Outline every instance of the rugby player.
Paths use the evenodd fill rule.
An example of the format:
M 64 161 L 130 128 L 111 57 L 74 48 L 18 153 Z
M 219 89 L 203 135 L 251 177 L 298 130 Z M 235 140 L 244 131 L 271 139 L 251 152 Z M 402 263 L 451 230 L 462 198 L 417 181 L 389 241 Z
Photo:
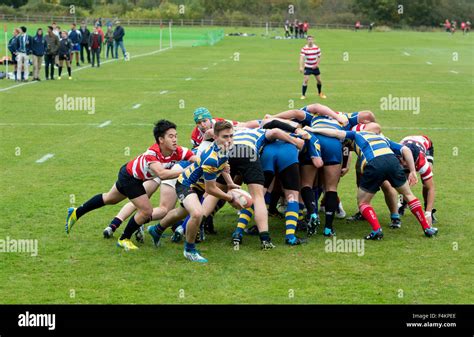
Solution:
M 324 128 L 305 128 L 309 131 L 330 137 L 334 137 L 343 140 L 348 139 L 352 140 L 354 149 L 357 155 L 361 157 L 361 165 L 362 175 L 357 197 L 359 209 L 364 218 L 369 222 L 372 228 L 372 232 L 366 236 L 366 240 L 379 240 L 383 238 L 383 233 L 375 212 L 370 203 L 373 197 L 385 180 L 388 180 L 395 189 L 404 196 L 408 203 L 410 209 L 420 224 L 426 236 L 431 237 L 438 233 L 438 229 L 430 226 L 424 214 L 419 201 L 411 191 L 410 186 L 416 184 L 417 180 L 414 161 L 410 149 L 403 145 L 394 142 L 380 135 L 380 127 L 377 123 L 378 129 L 374 132 L 363 131 L 359 132 L 353 131 L 346 131 Z M 408 181 L 396 155 L 402 156 L 409 169 Z
M 301 49 L 300 54 L 299 67 L 300 72 L 304 74 L 302 89 L 302 94 L 301 98 L 302 100 L 306 98 L 306 94 L 309 77 L 311 75 L 315 75 L 317 83 L 318 94 L 320 98 L 326 99 L 326 95 L 322 91 L 322 81 L 321 81 L 319 65 L 321 58 L 321 51 L 319 47 L 314 44 L 314 40 L 312 36 L 307 36 L 307 44 Z
M 134 216 L 130 218 L 126 227 L 123 233 L 116 244 L 126 250 L 133 250 L 138 249 L 130 239 L 133 233 L 142 225 L 150 221 L 153 210 L 152 205 L 144 187 L 143 182 L 158 177 L 163 180 L 176 178 L 180 173 L 180 171 L 174 171 L 167 168 L 162 162 L 165 157 L 175 156 L 180 159 L 185 151 L 181 147 L 177 145 L 177 139 L 176 124 L 166 120 L 161 120 L 154 125 L 153 133 L 156 142 L 144 153 L 122 166 L 118 175 L 118 179 L 109 192 L 97 194 L 78 208 L 70 207 L 68 210 L 65 228 L 67 233 L 69 234 L 73 226 L 82 216 L 91 211 L 102 207 L 106 205 L 113 205 L 127 198 L 130 200 L 137 210 Z

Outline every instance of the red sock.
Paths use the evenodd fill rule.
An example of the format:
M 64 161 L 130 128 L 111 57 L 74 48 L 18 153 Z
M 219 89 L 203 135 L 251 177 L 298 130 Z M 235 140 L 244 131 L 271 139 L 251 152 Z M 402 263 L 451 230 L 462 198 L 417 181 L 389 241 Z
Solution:
M 374 210 L 372 206 L 364 203 L 359 206 L 359 209 L 364 218 L 369 222 L 372 227 L 373 231 L 376 231 L 381 228 L 378 219 Z
M 430 226 L 427 221 L 422 208 L 421 205 L 420 201 L 416 198 L 414 199 L 408 203 L 410 210 L 415 216 L 419 222 L 423 229 L 429 228 Z

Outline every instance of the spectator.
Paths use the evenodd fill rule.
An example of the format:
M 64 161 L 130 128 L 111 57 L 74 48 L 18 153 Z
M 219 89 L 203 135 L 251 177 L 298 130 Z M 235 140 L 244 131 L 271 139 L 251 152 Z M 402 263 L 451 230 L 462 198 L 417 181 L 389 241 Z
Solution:
M 54 21 L 52 24 L 53 32 L 60 40 L 61 36 L 60 28 Z
M 304 34 L 303 28 L 303 24 L 300 20 L 298 24 L 299 32 L 299 38 L 303 38 Z
M 19 28 L 15 28 L 13 31 L 13 37 L 9 40 L 8 44 L 8 48 L 11 53 L 11 62 L 9 63 L 13 64 L 14 68 L 13 74 L 14 72 L 15 81 L 18 81 L 17 74 L 17 40 L 21 32 Z
M 124 29 L 120 24 L 120 21 L 116 21 L 116 27 L 113 34 L 114 38 L 115 46 L 115 58 L 118 59 L 118 47 L 120 46 L 123 53 L 124 58 L 126 59 L 126 51 L 123 42 L 123 38 L 125 34 Z
M 97 30 L 101 27 L 97 26 L 94 29 L 93 33 L 90 35 L 88 44 L 89 44 L 91 53 L 92 51 L 92 65 L 90 66 L 94 67 L 95 65 L 95 60 L 97 57 L 97 67 L 100 67 L 100 53 L 102 42 L 102 37 Z
M 27 28 L 23 26 L 20 27 L 21 31 L 21 35 L 17 38 L 16 42 L 17 46 L 16 45 L 17 51 L 17 63 L 18 61 L 17 70 L 17 79 L 21 78 L 22 83 L 28 81 L 29 71 L 29 55 L 31 54 L 32 38 L 31 36 L 27 35 Z M 23 70 L 24 77 L 21 76 L 21 70 Z
M 71 56 L 71 51 L 73 47 L 72 41 L 68 38 L 68 32 L 64 31 L 61 33 L 61 37 L 62 37 L 60 41 L 58 53 L 59 63 L 58 71 L 59 75 L 58 76 L 58 80 L 61 80 L 62 69 L 63 67 L 64 61 L 66 61 L 67 69 L 69 77 L 69 81 L 70 80 L 72 79 L 71 62 L 72 57 Z
M 71 30 L 69 32 L 69 40 L 71 41 L 72 45 L 72 49 L 71 62 L 74 58 L 74 55 L 76 55 L 76 66 L 80 66 L 79 60 L 80 44 L 82 39 L 81 32 L 76 28 L 76 24 L 74 22 L 71 26 Z
M 80 58 L 82 63 L 84 63 L 84 50 L 86 51 L 87 55 L 87 61 L 90 65 L 91 61 L 90 56 L 90 51 L 89 47 L 90 47 L 89 43 L 89 39 L 91 34 L 87 27 L 84 21 L 81 27 L 80 31 L 81 35 L 80 52 Z
M 446 19 L 444 25 L 446 32 L 451 32 L 451 24 L 448 19 Z
M 360 29 L 361 25 L 360 21 L 357 21 L 355 24 L 355 32 L 356 32 Z
M 471 28 L 471 23 L 470 21 L 466 21 L 466 34 L 468 34 Z
M 299 27 L 297 19 L 295 19 L 294 22 L 294 38 L 298 38 L 299 34 Z
M 47 43 L 44 37 L 42 28 L 38 28 L 35 36 L 32 41 L 33 66 L 33 81 L 40 81 L 39 75 L 40 71 L 43 61 L 43 57 L 45 54 L 47 47 Z
M 96 25 L 97 29 L 98 32 L 100 36 L 101 34 L 101 40 L 104 44 L 105 42 L 105 34 L 101 26 L 97 26 Z M 102 47 L 99 52 L 100 54 L 102 50 Z
M 294 23 L 292 22 L 290 22 L 289 27 L 290 33 L 290 37 L 294 36 L 293 35 L 294 27 Z
M 106 57 L 108 60 L 109 51 L 109 49 L 111 53 L 111 57 L 114 58 L 114 38 L 113 31 L 111 26 L 109 27 L 108 25 L 106 36 L 106 42 L 105 40 L 107 47 L 106 53 Z
M 371 32 L 373 29 L 375 23 L 373 22 L 372 21 L 369 25 L 369 30 L 367 31 Z
M 289 28 L 289 20 L 286 20 L 284 26 L 285 34 L 285 38 L 289 38 L 290 37 Z
M 308 33 L 309 27 L 309 23 L 305 20 L 303 24 L 303 37 L 306 38 Z
M 59 39 L 54 33 L 54 29 L 52 26 L 48 26 L 48 33 L 45 38 L 47 45 L 45 56 L 45 77 L 47 81 L 49 79 L 54 80 L 54 67 L 58 53 L 59 45 Z

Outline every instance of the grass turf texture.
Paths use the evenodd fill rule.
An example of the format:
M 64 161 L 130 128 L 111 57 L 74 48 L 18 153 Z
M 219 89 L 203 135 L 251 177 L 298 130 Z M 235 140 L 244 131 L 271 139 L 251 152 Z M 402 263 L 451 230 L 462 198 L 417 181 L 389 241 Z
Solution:
M 319 233 L 303 246 L 289 247 L 284 244 L 284 222 L 272 219 L 270 228 L 276 250 L 260 252 L 258 238 L 246 236 L 240 251 L 233 251 L 229 240 L 237 220 L 236 212 L 227 205 L 215 218 L 218 236 L 210 236 L 198 247 L 209 261 L 206 265 L 187 262 L 182 255 L 183 246 L 166 241 L 163 247 L 155 250 L 148 235 L 138 251 L 126 252 L 115 247 L 116 240 L 103 240 L 102 231 L 123 204 L 106 207 L 82 217 L 68 237 L 64 231 L 64 221 L 72 193 L 78 206 L 96 193 L 107 191 L 115 181 L 119 167 L 152 144 L 152 122 L 164 117 L 178 123 L 179 144 L 189 146 L 193 108 L 206 105 L 214 115 L 244 121 L 288 109 L 289 100 L 294 100 L 296 107 L 317 101 L 314 77 L 310 82 L 306 102 L 299 101 L 302 76 L 298 72 L 298 59 L 303 40 L 274 40 L 257 37 L 228 37 L 213 47 L 175 48 L 156 55 L 105 64 L 100 70 L 89 69 L 73 74 L 73 79 L 24 86 L 1 93 L 0 160 L 2 164 L 0 206 L 0 239 L 39 239 L 39 255 L 0 253 L 0 303 L 472 303 L 473 214 L 469 202 L 472 191 L 473 118 L 469 111 L 472 106 L 473 35 L 404 32 L 374 33 L 322 30 L 315 33 L 323 54 L 321 68 L 324 90 L 328 97 L 323 103 L 342 111 L 373 109 L 387 136 L 397 141 L 409 134 L 428 134 L 434 142 L 439 236 L 432 239 L 425 238 L 419 225 L 408 210 L 400 230 L 389 230 L 389 214 L 380 192 L 373 202 L 386 233 L 382 242 L 365 242 L 365 255 L 325 252 L 325 241 Z M 63 95 L 96 97 L 96 112 L 92 116 L 83 111 L 55 111 L 55 98 Z M 408 111 L 380 111 L 380 99 L 389 95 L 421 97 L 421 110 L 418 115 Z M 344 220 L 335 220 L 337 239 L 360 239 L 371 230 L 367 222 L 348 223 Z M 356 211 L 353 163 L 351 171 L 340 183 L 339 194 L 349 215 Z M 149 39 L 131 41 L 126 38 L 125 44 L 133 56 L 156 49 Z M 55 156 L 40 165 L 34 162 L 48 152 Z M 420 181 L 413 191 L 421 199 Z M 96 127 L 109 119 L 113 123 L 103 128 Z M 459 53 L 459 62 L 452 61 L 452 52 Z M 12 86 L 13 82 L 0 81 L 0 87 Z M 349 61 L 343 61 L 343 52 L 349 52 Z M 179 109 L 179 100 L 184 100 L 185 108 Z M 127 28 L 130 35 L 139 28 Z M 158 205 L 158 194 L 151 200 Z M 237 51 L 240 61 L 232 59 Z M 262 30 L 244 30 L 261 34 Z M 22 154 L 14 155 L 18 147 Z M 127 147 L 131 155 L 124 155 Z

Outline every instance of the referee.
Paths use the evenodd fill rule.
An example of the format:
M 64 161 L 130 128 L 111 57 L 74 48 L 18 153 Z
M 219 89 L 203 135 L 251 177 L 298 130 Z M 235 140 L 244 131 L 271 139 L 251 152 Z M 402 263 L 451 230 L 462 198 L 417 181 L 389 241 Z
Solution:
M 319 97 L 324 99 L 327 97 L 322 92 L 322 84 L 320 76 L 319 64 L 321 57 L 321 52 L 319 47 L 313 43 L 313 36 L 307 36 L 307 44 L 301 49 L 300 56 L 300 60 L 299 64 L 301 73 L 304 73 L 304 78 L 302 88 L 302 94 L 301 98 L 302 100 L 306 98 L 306 94 L 308 81 L 310 75 L 315 75 L 317 81 L 317 85 Z

